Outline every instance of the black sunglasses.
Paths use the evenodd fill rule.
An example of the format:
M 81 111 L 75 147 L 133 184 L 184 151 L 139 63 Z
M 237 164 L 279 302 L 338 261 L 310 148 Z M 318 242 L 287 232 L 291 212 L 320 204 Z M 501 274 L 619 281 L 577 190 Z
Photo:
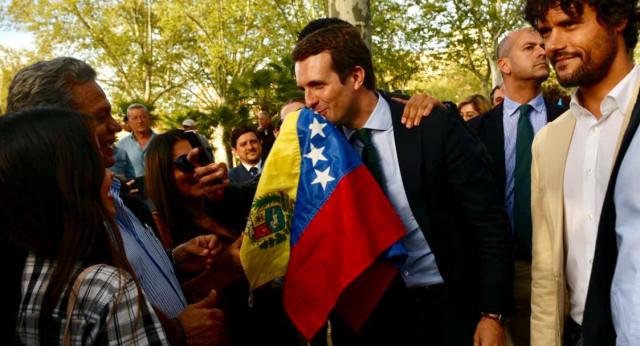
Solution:
M 192 173 L 196 170 L 192 163 L 188 161 L 187 156 L 186 154 L 180 156 L 173 162 L 173 166 L 174 164 L 178 170 L 184 173 Z

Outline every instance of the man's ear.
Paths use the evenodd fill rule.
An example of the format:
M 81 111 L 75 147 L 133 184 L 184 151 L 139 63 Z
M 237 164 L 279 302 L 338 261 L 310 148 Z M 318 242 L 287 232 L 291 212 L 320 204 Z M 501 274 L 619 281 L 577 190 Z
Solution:
M 361 66 L 357 66 L 352 69 L 351 76 L 352 79 L 353 77 L 354 86 L 354 90 L 358 90 L 363 86 L 366 72 L 365 71 Z
M 509 75 L 511 74 L 511 68 L 509 59 L 505 58 L 499 58 L 497 62 L 498 67 L 502 73 Z

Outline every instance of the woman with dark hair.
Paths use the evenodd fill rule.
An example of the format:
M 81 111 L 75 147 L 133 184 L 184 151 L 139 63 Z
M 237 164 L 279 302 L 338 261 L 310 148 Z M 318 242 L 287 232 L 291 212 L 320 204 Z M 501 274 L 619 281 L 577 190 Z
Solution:
M 145 163 L 146 175 L 145 180 L 147 193 L 157 209 L 153 213 L 164 247 L 169 248 L 202 234 L 216 234 L 221 245 L 219 260 L 208 269 L 200 273 L 196 277 L 182 278 L 182 289 L 189 301 L 197 299 L 213 288 L 222 296 L 222 307 L 226 317 L 223 332 L 229 339 L 220 341 L 240 345 L 251 344 L 265 344 L 294 345 L 298 343 L 296 331 L 284 312 L 281 300 L 281 291 L 268 289 L 257 290 L 253 293 L 254 305 L 250 310 L 247 306 L 248 288 L 239 259 L 242 229 L 237 226 L 246 224 L 246 215 L 240 221 L 237 213 L 213 217 L 205 211 L 205 193 L 194 172 L 200 165 L 188 155 L 195 155 L 183 130 L 172 130 L 156 136 L 149 144 Z M 251 325 L 253 333 L 246 333 L 246 325 Z M 237 204 L 235 208 L 243 208 Z M 265 324 L 266 319 L 271 323 Z
M 114 221 L 115 209 L 109 191 L 112 174 L 106 172 L 101 159 L 96 139 L 91 133 L 88 116 L 60 109 L 44 108 L 14 113 L 0 118 L 0 233 L 9 247 L 26 254 L 26 261 L 16 261 L 8 265 L 22 267 L 21 302 L 18 309 L 17 334 L 21 343 L 47 345 L 72 344 L 138 344 L 167 345 L 166 335 L 157 316 L 145 296 L 125 256 L 121 238 Z
M 206 214 L 203 206 L 205 193 L 195 174 L 195 167 L 187 157 L 192 148 L 183 130 L 171 130 L 154 138 L 150 144 L 147 152 L 145 165 L 146 173 L 145 181 L 147 194 L 155 205 L 154 218 L 159 228 L 160 236 L 164 246 L 168 249 L 187 241 L 199 235 L 212 233 L 217 235 L 220 242 L 226 247 L 235 241 L 243 230 L 229 228 Z

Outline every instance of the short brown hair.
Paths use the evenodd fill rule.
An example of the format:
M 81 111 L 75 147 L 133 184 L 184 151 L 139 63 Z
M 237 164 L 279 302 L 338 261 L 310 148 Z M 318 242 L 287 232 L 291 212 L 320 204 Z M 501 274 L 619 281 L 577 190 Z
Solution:
M 349 24 L 340 24 L 327 27 L 314 32 L 310 34 L 297 44 L 292 54 L 292 58 L 294 62 L 302 61 L 311 56 L 319 54 L 326 51 L 331 55 L 332 61 L 332 68 L 339 75 L 340 79 L 343 83 L 355 67 L 360 66 L 365 72 L 364 87 L 370 90 L 375 90 L 375 78 L 371 54 L 368 48 L 362 39 L 358 30 L 353 26 Z

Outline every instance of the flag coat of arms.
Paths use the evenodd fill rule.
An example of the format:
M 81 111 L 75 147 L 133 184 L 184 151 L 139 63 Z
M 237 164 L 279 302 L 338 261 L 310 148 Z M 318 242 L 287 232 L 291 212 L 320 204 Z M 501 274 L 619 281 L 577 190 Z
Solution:
M 311 339 L 326 321 L 331 310 L 335 308 L 356 331 L 362 326 L 396 273 L 396 269 L 379 257 L 395 255 L 387 251 L 406 234 L 406 230 L 384 193 L 343 134 L 320 115 L 304 107 L 298 112 L 289 114 L 264 166 L 251 210 L 240 255 L 251 290 L 279 277 L 285 276 L 283 299 L 286 312 L 296 327 L 307 339 Z

